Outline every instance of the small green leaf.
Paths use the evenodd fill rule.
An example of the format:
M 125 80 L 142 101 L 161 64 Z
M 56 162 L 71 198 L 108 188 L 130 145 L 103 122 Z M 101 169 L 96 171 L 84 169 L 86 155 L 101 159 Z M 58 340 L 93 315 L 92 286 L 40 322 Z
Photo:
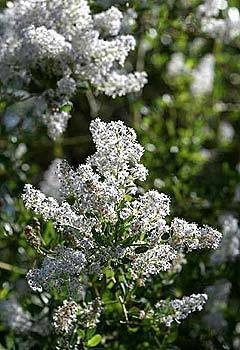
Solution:
M 115 277 L 114 276 L 114 270 L 112 268 L 108 267 L 104 269 L 104 272 L 107 278 Z
M 87 339 L 92 339 L 92 338 L 95 334 L 96 333 L 96 329 L 95 328 L 91 328 L 86 331 L 86 335 Z
M 87 343 L 87 346 L 91 347 L 95 347 L 96 346 L 100 343 L 102 338 L 100 334 L 97 334 L 91 338 Z
M 125 201 L 131 201 L 132 200 L 132 196 L 130 195 L 125 195 L 124 198 Z
M 72 108 L 72 104 L 67 104 L 62 106 L 61 106 L 60 110 L 63 112 L 67 112 L 67 113 L 71 112 Z
M 78 329 L 77 332 L 78 336 L 83 339 L 85 337 L 85 333 L 84 330 Z

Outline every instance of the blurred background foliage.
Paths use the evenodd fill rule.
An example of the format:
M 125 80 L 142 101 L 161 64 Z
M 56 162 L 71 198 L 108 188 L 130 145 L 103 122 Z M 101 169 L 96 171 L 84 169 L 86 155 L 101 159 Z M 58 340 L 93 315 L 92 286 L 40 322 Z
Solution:
M 211 38 L 201 32 L 196 13 L 200 0 L 167 0 L 161 1 L 145 0 L 129 1 L 99 0 L 90 2 L 97 11 L 114 5 L 125 11 L 133 9 L 133 32 L 137 40 L 137 49 L 132 55 L 128 64 L 139 70 L 145 70 L 148 75 L 148 83 L 141 94 L 113 99 L 105 96 L 87 96 L 80 92 L 75 98 L 72 117 L 67 130 L 62 138 L 54 144 L 48 137 L 45 128 L 31 112 L 31 101 L 21 101 L 14 104 L 0 100 L 1 118 L 0 165 L 0 301 L 14 294 L 26 308 L 40 312 L 43 302 L 39 296 L 32 295 L 25 282 L 25 271 L 34 264 L 35 254 L 25 241 L 23 233 L 25 225 L 33 218 L 24 210 L 20 197 L 24 183 L 30 183 L 39 186 L 45 172 L 54 158 L 66 158 L 73 166 L 81 163 L 93 150 L 88 129 L 91 119 L 97 115 L 106 120 L 123 120 L 137 131 L 139 141 L 146 148 L 143 163 L 150 170 L 146 187 L 152 187 L 171 195 L 173 215 L 222 228 L 219 218 L 223 215 L 231 214 L 238 219 L 240 198 L 240 139 L 239 135 L 240 123 L 240 36 L 227 44 Z M 205 311 L 193 315 L 181 325 L 172 329 L 165 347 L 160 346 L 155 349 L 240 349 L 240 304 L 239 257 L 215 266 L 210 263 L 211 253 L 191 253 L 179 277 L 171 284 L 168 279 L 166 285 L 171 296 L 187 295 L 195 291 L 201 292 L 212 286 L 218 286 L 213 294 L 216 298 L 212 317 L 224 319 L 222 326 L 210 324 L 208 315 L 213 303 L 211 298 Z M 184 73 L 173 77 L 169 72 L 169 62 L 175 52 L 184 54 L 188 69 L 194 69 L 205 54 L 212 54 L 215 60 L 213 89 L 210 93 L 196 97 L 191 91 L 192 76 Z M 123 327 L 118 342 L 111 345 L 111 349 L 153 349 L 151 334 L 142 334 L 141 338 L 132 337 L 130 344 Z M 27 349 L 27 345 L 15 345 L 18 336 L 0 325 L 0 349 Z M 163 279 L 156 279 L 152 292 L 157 300 Z M 54 233 L 51 227 L 44 227 L 45 237 L 51 237 Z M 228 4 L 239 8 L 240 0 L 231 0 Z M 1 8 L 7 3 L 1 0 Z M 226 283 L 231 287 L 226 292 Z M 47 339 L 44 348 L 49 348 Z

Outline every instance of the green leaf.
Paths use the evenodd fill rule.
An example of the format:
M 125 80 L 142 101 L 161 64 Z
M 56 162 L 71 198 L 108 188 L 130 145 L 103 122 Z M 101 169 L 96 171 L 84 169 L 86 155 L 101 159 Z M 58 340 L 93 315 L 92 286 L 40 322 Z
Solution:
M 87 343 L 87 346 L 91 347 L 95 347 L 96 346 L 100 343 L 102 338 L 100 334 L 97 334 L 91 338 Z
M 131 201 L 133 197 L 132 196 L 127 194 L 127 195 L 124 196 L 124 200 L 127 201 Z
M 92 339 L 93 335 L 94 336 L 96 332 L 96 328 L 91 328 L 86 331 L 86 335 L 87 339 Z
M 77 332 L 78 336 L 83 339 L 85 337 L 85 333 L 84 330 L 78 329 Z
M 63 112 L 71 112 L 72 108 L 72 104 L 67 104 L 62 106 L 61 106 L 60 110 Z

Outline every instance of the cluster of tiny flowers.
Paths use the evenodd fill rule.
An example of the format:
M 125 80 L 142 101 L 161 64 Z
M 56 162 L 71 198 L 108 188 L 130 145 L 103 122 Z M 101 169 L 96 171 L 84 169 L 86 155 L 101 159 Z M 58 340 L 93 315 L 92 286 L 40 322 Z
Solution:
M 160 244 L 146 251 L 147 252 L 137 254 L 132 264 L 131 269 L 132 277 L 135 278 L 141 277 L 144 282 L 144 279 L 153 275 L 158 275 L 162 271 L 166 271 L 170 269 L 173 261 L 176 257 L 176 252 L 170 245 L 166 244 Z
M 66 202 L 58 203 L 55 199 L 51 197 L 47 197 L 39 191 L 34 189 L 31 185 L 25 185 L 24 190 L 23 199 L 25 203 L 26 208 L 31 210 L 37 214 L 41 214 L 45 221 L 52 220 L 54 221 L 56 226 L 60 228 L 66 226 L 72 226 L 74 227 L 77 222 L 79 218 L 77 214 L 72 210 L 70 205 Z
M 228 42 L 236 38 L 240 33 L 240 16 L 238 8 L 234 7 L 229 7 L 228 1 L 224 0 L 205 0 L 204 3 L 199 6 L 198 10 L 198 14 L 200 18 L 201 22 L 201 27 L 202 31 L 208 35 L 213 38 L 218 38 L 224 41 L 224 42 Z
M 64 132 L 67 126 L 68 121 L 71 116 L 69 113 L 62 111 L 56 110 L 52 110 L 54 111 L 47 110 L 45 114 L 42 115 L 42 119 L 43 123 L 47 126 L 48 130 L 48 136 L 54 140 L 56 140 Z
M 70 101 L 78 87 L 86 87 L 90 84 L 97 92 L 102 92 L 114 98 L 132 92 L 137 92 L 144 86 L 147 80 L 145 72 L 130 73 L 124 70 L 124 64 L 129 54 L 135 47 L 135 40 L 133 36 L 126 34 L 121 34 L 124 15 L 114 6 L 103 12 L 92 14 L 87 0 L 54 0 L 50 2 L 46 0 L 15 0 L 9 7 L 3 10 L 0 16 L 1 47 L 0 60 L 0 80 L 2 84 L 2 93 L 8 96 L 16 96 L 17 92 L 24 90 L 36 97 L 36 94 L 44 99 L 46 106 L 43 120 L 49 130 L 49 134 L 54 140 L 65 130 L 70 114 L 61 111 L 61 107 Z
M 190 69 L 186 64 L 185 57 L 182 53 L 178 52 L 172 55 L 171 59 L 168 64 L 167 69 L 168 73 L 170 77 L 177 77 L 181 75 L 186 75 L 190 77 L 191 81 L 190 90 L 194 96 L 200 96 L 208 94 L 212 92 L 214 80 L 214 75 L 215 59 L 212 54 L 208 54 L 203 57 L 200 61 L 196 68 Z
M 93 328 L 95 328 L 100 321 L 100 318 L 103 308 L 100 298 L 97 298 L 92 301 L 84 304 L 84 306 L 80 307 L 79 308 L 79 322 L 81 326 L 82 327 L 86 329 Z
M 191 251 L 197 249 L 202 249 L 206 248 L 217 249 L 221 241 L 222 235 L 217 231 L 208 226 L 198 227 L 198 225 L 194 223 L 189 223 L 182 219 L 175 218 L 172 222 L 171 226 L 172 234 L 171 238 L 173 246 L 184 248 L 188 251 Z
M 67 333 L 65 334 L 71 333 L 77 320 L 77 315 L 79 308 L 78 304 L 72 300 L 64 300 L 62 306 L 58 307 L 53 316 L 53 325 L 56 331 L 56 332 L 61 333 Z
M 58 246 L 52 254 L 52 256 L 49 256 L 44 259 L 41 269 L 34 269 L 29 271 L 27 275 L 27 279 L 30 287 L 35 291 L 40 291 L 44 290 L 51 291 L 52 289 L 61 290 L 61 287 L 66 284 L 70 295 L 73 290 L 73 286 L 77 279 L 79 280 L 81 274 L 86 264 L 86 260 L 85 256 L 81 251 L 75 250 L 71 248 Z M 80 282 L 77 288 L 81 287 Z
M 125 126 L 122 121 L 106 123 L 96 118 L 91 124 L 90 128 L 97 151 L 87 159 L 86 164 L 80 166 L 74 171 L 66 161 L 57 162 L 57 172 L 60 194 L 57 199 L 47 196 L 30 185 L 25 186 L 23 197 L 25 206 L 36 214 L 42 216 L 44 221 L 52 220 L 57 231 L 64 235 L 64 245 L 58 246 L 45 257 L 41 267 L 32 269 L 28 274 L 28 281 L 31 288 L 35 290 L 46 290 L 67 288 L 69 297 L 76 298 L 72 290 L 84 289 L 82 276 L 90 275 L 94 273 L 101 279 L 104 267 L 111 265 L 114 267 L 127 264 L 133 280 L 144 283 L 162 271 L 174 270 L 173 265 L 180 255 L 184 257 L 184 251 L 206 248 L 217 248 L 221 237 L 220 233 L 207 226 L 201 227 L 176 218 L 169 225 L 165 219 L 170 213 L 170 200 L 168 196 L 151 189 L 140 196 L 136 182 L 145 180 L 148 171 L 140 162 L 144 150 L 137 141 L 135 131 Z
M 76 323 L 83 329 L 88 329 L 95 328 L 99 322 L 102 310 L 102 305 L 101 300 L 98 298 L 81 306 L 74 301 L 70 299 L 71 300 L 64 300 L 62 306 L 58 307 L 55 311 L 53 315 L 53 325 L 57 333 L 63 333 L 68 334 L 72 332 Z
M 219 265 L 227 262 L 235 260 L 239 255 L 240 253 L 240 230 L 238 226 L 238 220 L 234 217 L 231 215 L 225 215 L 220 218 L 221 223 L 222 221 L 223 238 L 218 250 L 215 251 L 211 256 L 211 264 L 215 265 Z
M 190 313 L 197 311 L 201 311 L 208 298 L 206 294 L 193 294 L 188 297 L 184 297 L 181 299 L 175 299 L 170 301 L 164 300 L 159 301 L 154 307 L 147 315 L 148 318 L 153 316 L 156 321 L 164 324 L 169 328 L 173 322 L 181 323 L 181 321 L 188 317 Z

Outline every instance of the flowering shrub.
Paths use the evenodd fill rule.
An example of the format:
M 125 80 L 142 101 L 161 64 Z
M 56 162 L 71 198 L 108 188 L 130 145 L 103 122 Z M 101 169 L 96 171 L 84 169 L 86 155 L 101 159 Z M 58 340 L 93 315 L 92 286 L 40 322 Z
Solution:
M 169 327 L 173 321 L 179 322 L 194 311 L 201 310 L 207 299 L 207 294 L 193 294 L 189 297 L 173 300 L 161 300 L 153 306 L 149 301 L 141 302 L 135 295 L 136 289 L 149 284 L 155 275 L 176 269 L 176 264 L 181 264 L 182 255 L 192 250 L 206 248 L 217 248 L 222 235 L 208 226 L 201 227 L 177 218 L 169 224 L 165 219 L 170 213 L 170 199 L 165 194 L 152 190 L 139 195 L 136 181 L 145 181 L 148 170 L 139 162 L 144 151 L 136 140 L 136 133 L 121 122 L 106 123 L 97 118 L 91 124 L 90 129 L 96 149 L 95 153 L 87 159 L 86 163 L 74 170 L 64 161 L 57 163 L 57 173 L 59 184 L 59 200 L 47 196 L 30 185 L 25 186 L 23 200 L 26 208 L 31 210 L 45 221 L 52 220 L 57 232 L 57 245 L 49 249 L 41 239 L 40 232 L 29 225 L 25 231 L 27 240 L 40 253 L 44 256 L 42 265 L 29 271 L 27 277 L 29 285 L 34 291 L 45 291 L 58 297 L 58 301 L 64 303 L 54 313 L 53 324 L 56 331 L 63 334 L 66 339 L 75 339 L 75 343 L 81 342 L 86 345 L 89 340 L 84 332 L 79 334 L 78 329 L 95 329 L 102 317 L 107 322 L 105 311 L 109 302 L 120 304 L 122 308 L 118 320 L 130 325 L 132 321 L 156 324 L 162 323 Z M 111 296 L 105 305 L 104 296 L 110 283 L 115 290 L 115 297 Z M 90 297 L 88 292 L 100 282 L 103 286 L 92 291 Z M 135 314 L 139 312 L 139 319 L 134 321 Z M 135 305 L 134 314 L 130 309 Z
M 145 350 L 154 349 L 179 350 L 194 349 L 199 350 L 240 349 L 239 300 L 239 211 L 240 195 L 239 136 L 239 1 L 169 0 L 157 2 L 153 0 L 25 1 L 0 1 L 3 9 L 0 16 L 1 46 L 0 83 L 1 87 L 0 116 L 0 349 L 70 349 Z M 93 145 L 88 129 L 93 117 L 101 114 L 106 122 L 121 119 L 134 128 L 145 151 L 133 139 L 130 131 L 122 139 L 133 146 L 124 148 L 127 156 L 121 164 L 124 169 L 117 180 L 108 169 L 121 153 L 106 135 L 99 148 Z M 213 251 L 207 247 L 216 248 L 220 236 L 215 230 L 185 221 L 215 225 L 224 235 L 219 247 Z M 133 86 L 143 86 L 145 78 L 145 70 L 149 81 L 141 93 L 122 95 L 131 91 Z M 104 123 L 95 120 L 91 126 L 93 136 Z M 103 128 L 108 136 L 113 127 L 121 124 L 111 122 Z M 25 203 L 31 210 L 26 210 L 20 198 L 25 183 Z M 47 137 L 45 127 L 56 143 Z M 35 121 L 39 116 L 45 125 Z M 173 200 L 170 214 L 170 196 Z M 78 63 L 85 75 L 80 74 Z M 80 30 L 80 23 L 87 25 Z M 140 161 L 147 167 L 148 174 Z

